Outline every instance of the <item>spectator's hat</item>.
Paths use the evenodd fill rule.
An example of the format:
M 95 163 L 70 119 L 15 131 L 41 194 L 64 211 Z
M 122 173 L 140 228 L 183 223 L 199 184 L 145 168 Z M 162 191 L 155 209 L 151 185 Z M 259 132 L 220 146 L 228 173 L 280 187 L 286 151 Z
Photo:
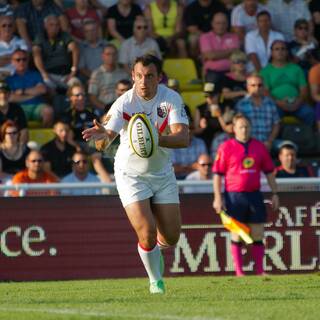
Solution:
M 10 90 L 9 86 L 8 85 L 4 80 L 0 80 L 0 91 L 4 91 L 9 92 Z
M 216 85 L 215 84 L 215 83 L 208 82 L 204 84 L 204 88 L 203 90 L 206 97 L 211 96 L 217 95 L 219 92 L 219 91 Z
M 278 146 L 278 148 L 279 150 L 285 147 L 293 148 L 297 153 L 298 151 L 298 146 L 293 142 L 289 140 L 285 140 L 281 142 Z
M 294 27 L 295 29 L 300 27 L 301 26 L 308 26 L 309 24 L 307 20 L 305 19 L 297 19 L 295 22 Z

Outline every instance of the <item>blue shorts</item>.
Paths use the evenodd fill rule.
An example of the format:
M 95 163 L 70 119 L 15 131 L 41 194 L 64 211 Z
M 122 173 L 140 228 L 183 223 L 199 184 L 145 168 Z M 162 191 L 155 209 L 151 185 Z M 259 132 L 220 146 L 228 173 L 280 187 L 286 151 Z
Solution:
M 254 192 L 225 192 L 224 196 L 225 198 L 226 209 L 228 214 L 241 222 L 246 223 L 265 223 L 267 220 L 267 214 L 262 193 L 259 190 Z

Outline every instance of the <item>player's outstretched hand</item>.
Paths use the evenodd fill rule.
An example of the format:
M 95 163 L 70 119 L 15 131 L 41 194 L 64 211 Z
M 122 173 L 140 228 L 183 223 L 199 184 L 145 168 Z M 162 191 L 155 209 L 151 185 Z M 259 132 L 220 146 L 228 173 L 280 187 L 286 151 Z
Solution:
M 94 126 L 90 128 L 86 129 L 82 132 L 83 139 L 87 141 L 94 140 L 101 140 L 105 138 L 106 136 L 106 131 L 102 124 L 97 121 L 98 120 L 93 120 L 93 122 Z

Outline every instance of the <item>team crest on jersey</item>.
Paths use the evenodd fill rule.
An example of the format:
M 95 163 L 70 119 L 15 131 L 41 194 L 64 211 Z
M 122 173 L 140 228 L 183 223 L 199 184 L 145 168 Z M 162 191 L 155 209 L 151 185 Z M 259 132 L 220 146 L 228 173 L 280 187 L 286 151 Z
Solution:
M 158 116 L 161 118 L 166 118 L 166 117 L 168 114 L 168 108 L 166 104 L 160 104 L 160 106 L 158 106 L 157 111 Z
M 243 159 L 242 164 L 245 169 L 249 169 L 249 168 L 253 167 L 254 163 L 255 163 L 254 159 L 250 157 L 247 157 Z

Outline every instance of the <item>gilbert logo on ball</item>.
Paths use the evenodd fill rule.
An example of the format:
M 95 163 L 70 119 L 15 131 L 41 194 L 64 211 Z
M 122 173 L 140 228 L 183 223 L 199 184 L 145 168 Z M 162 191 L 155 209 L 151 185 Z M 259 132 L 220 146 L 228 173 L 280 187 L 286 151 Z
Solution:
M 151 124 L 149 120 L 146 115 L 142 114 L 136 114 L 129 120 L 128 130 L 130 146 L 136 154 L 142 158 L 148 158 L 152 156 L 155 147 Z

